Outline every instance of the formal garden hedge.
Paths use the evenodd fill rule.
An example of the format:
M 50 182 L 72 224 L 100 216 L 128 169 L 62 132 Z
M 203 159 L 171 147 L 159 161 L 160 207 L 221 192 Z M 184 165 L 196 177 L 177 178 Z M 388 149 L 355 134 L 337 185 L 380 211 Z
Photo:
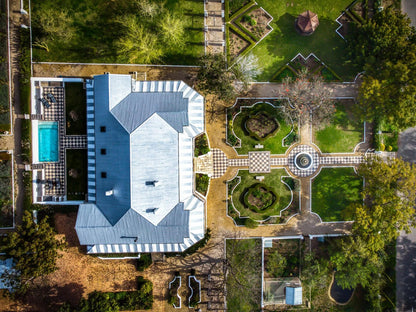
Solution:
M 200 289 L 200 285 L 194 276 L 190 276 L 189 279 L 189 286 L 191 290 L 191 295 L 189 298 L 189 307 L 195 308 L 196 307 L 199 302 L 200 304 L 201 298 Z
M 262 213 L 266 209 L 274 204 L 278 198 L 276 194 L 267 186 L 263 184 L 259 183 L 251 186 L 252 187 L 247 188 L 244 194 L 244 203 L 246 207 L 258 213 Z
M 280 127 L 279 123 L 277 119 L 262 112 L 259 112 L 253 116 L 251 115 L 247 116 L 245 123 L 245 128 L 249 134 L 251 136 L 260 141 L 266 140 L 268 138 L 274 136 L 278 132 Z
M 103 311 L 110 312 L 140 310 L 150 310 L 153 305 L 153 285 L 149 280 L 139 277 L 138 280 L 138 291 L 108 292 L 93 292 L 88 295 L 88 299 L 83 298 L 77 307 L 73 308 L 67 303 L 62 306 L 58 311 L 61 312 L 76 312 Z

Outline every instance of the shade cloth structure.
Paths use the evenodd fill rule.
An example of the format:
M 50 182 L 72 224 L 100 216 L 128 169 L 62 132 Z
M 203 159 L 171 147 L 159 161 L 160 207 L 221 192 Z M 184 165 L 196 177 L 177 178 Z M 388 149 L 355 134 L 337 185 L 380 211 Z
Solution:
M 307 10 L 299 15 L 296 20 L 295 25 L 296 28 L 300 34 L 305 35 L 310 35 L 315 31 L 319 24 L 319 20 L 317 14 Z

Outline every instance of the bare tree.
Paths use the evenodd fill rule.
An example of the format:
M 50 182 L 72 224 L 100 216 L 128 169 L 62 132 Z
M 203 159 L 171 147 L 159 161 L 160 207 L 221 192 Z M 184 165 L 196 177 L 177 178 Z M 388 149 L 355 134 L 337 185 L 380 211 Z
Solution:
M 303 70 L 296 80 L 288 77 L 283 81 L 283 89 L 279 92 L 279 96 L 288 98 L 287 111 L 293 120 L 296 120 L 313 117 L 312 120 L 314 124 L 319 124 L 329 120 L 335 111 L 335 107 L 330 98 L 330 92 L 324 85 L 322 77 L 316 75 L 311 77 L 309 77 L 307 70 Z

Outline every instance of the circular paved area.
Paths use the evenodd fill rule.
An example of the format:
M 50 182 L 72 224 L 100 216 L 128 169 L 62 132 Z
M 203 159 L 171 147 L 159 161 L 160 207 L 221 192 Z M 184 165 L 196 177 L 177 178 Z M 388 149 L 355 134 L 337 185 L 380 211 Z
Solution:
M 289 169 L 295 176 L 302 177 L 306 177 L 311 175 L 315 173 L 319 166 L 319 156 L 317 151 L 312 146 L 306 145 L 298 145 L 292 149 L 288 155 L 288 163 Z M 306 169 L 302 169 L 298 168 L 295 164 L 295 160 L 296 156 L 301 153 L 305 153 L 310 155 L 312 159 L 312 163 L 311 166 Z

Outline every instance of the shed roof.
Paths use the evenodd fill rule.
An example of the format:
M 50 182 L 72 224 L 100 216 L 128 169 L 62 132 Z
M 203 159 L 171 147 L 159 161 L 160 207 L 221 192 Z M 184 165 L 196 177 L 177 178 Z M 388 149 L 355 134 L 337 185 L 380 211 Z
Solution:
M 302 303 L 302 287 L 286 287 L 286 304 L 291 305 L 301 305 Z
M 319 22 L 318 15 L 308 10 L 299 15 L 296 22 L 296 26 L 303 32 L 308 34 L 314 32 L 318 26 Z

